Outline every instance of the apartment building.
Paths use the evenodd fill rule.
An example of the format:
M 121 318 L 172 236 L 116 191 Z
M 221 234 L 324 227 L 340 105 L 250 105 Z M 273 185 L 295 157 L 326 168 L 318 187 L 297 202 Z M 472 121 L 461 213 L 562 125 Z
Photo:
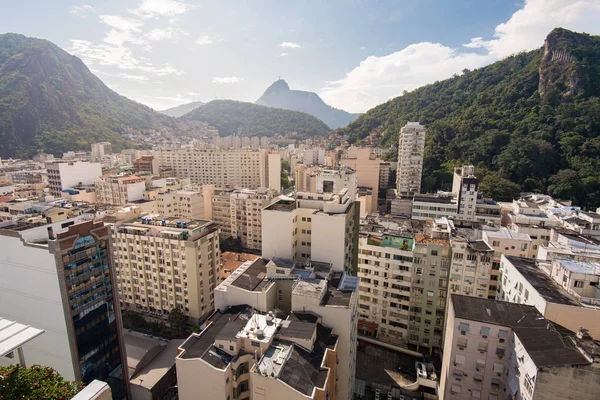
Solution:
M 282 196 L 262 210 L 262 256 L 268 258 L 278 257 L 295 260 L 315 259 L 325 262 L 331 262 L 335 267 L 354 274 L 357 268 L 358 250 L 359 206 L 356 200 L 356 172 L 348 169 L 322 171 L 316 179 L 316 192 L 295 192 L 295 198 Z
M 167 189 L 158 192 L 156 196 L 156 204 L 158 213 L 167 217 L 172 217 L 184 219 L 210 219 L 211 198 L 214 188 L 210 185 L 205 185 L 199 188 L 185 190 L 177 190 Z
M 552 272 L 552 263 L 539 262 L 534 260 L 511 256 L 502 256 L 500 270 L 501 279 L 497 299 L 513 303 L 532 305 L 543 315 L 548 319 L 572 331 L 576 331 L 580 328 L 584 328 L 592 337 L 600 337 L 600 292 L 596 284 L 588 285 L 593 288 L 584 296 L 570 293 L 549 276 Z M 553 262 L 558 266 L 561 262 L 558 260 Z M 573 286 L 583 286 L 580 282 Z
M 114 230 L 115 258 L 117 265 L 117 282 L 121 307 L 154 316 L 166 318 L 173 308 L 179 307 L 188 318 L 194 322 L 209 314 L 213 308 L 213 291 L 218 281 L 220 262 L 218 231 L 218 225 L 211 221 L 201 220 L 185 220 L 157 215 L 150 215 L 121 225 Z
M 432 219 L 436 219 L 455 216 L 458 214 L 459 205 L 456 197 L 452 193 L 444 192 L 439 192 L 435 194 L 414 194 L 412 200 L 411 213 L 410 217 L 415 220 L 419 220 L 424 221 Z
M 77 185 L 93 185 L 96 180 L 102 175 L 102 168 L 100 163 L 80 162 L 57 162 L 47 163 L 46 167 L 48 178 L 48 186 L 52 195 L 56 197 L 60 197 L 63 190 L 71 188 Z
M 408 122 L 405 126 L 401 128 L 399 138 L 397 174 L 396 185 L 399 195 L 412 197 L 415 194 L 420 193 L 423 168 L 424 150 L 425 144 L 426 128 L 418 122 Z
M 359 259 L 359 312 L 360 317 L 359 328 L 361 334 L 430 354 L 439 351 L 442 343 L 445 311 L 451 256 L 451 248 L 447 231 L 440 221 L 424 225 L 406 222 L 386 222 L 365 223 L 361 228 Z
M 211 184 L 217 187 L 235 186 L 245 188 L 267 187 L 280 193 L 281 159 L 279 153 L 263 149 L 256 150 L 246 149 L 225 150 L 221 149 L 193 148 L 183 148 L 181 149 L 163 149 L 157 152 L 161 168 L 171 168 L 175 177 L 182 178 L 190 178 L 193 184 Z
M 159 161 L 157 157 L 153 155 L 142 155 L 133 161 L 133 169 L 136 173 L 143 172 L 148 172 L 156 175 L 160 173 Z
M 91 162 L 101 162 L 104 156 L 112 154 L 112 147 L 110 142 L 99 142 L 91 144 Z
M 307 166 L 318 165 L 325 165 L 325 149 L 316 147 L 315 148 L 305 149 L 303 155 L 303 164 Z
M 239 398 L 350 399 L 353 392 L 357 341 L 356 337 L 357 281 L 343 272 L 334 270 L 331 264 L 316 262 L 306 263 L 280 259 L 267 260 L 260 258 L 243 264 L 215 290 L 215 306 L 217 310 L 210 318 L 206 328 L 201 334 L 194 334 L 182 345 L 181 352 L 176 359 L 179 393 L 181 400 L 194 399 L 201 392 L 211 399 Z
M 450 237 L 452 248 L 452 258 L 449 282 L 449 293 L 459 294 L 484 298 L 489 298 L 491 292 L 495 293 L 497 289 L 498 280 L 498 274 L 492 275 L 493 266 L 492 262 L 494 255 L 494 249 L 487 244 L 484 240 L 478 239 L 472 240 L 469 235 L 465 235 L 459 231 Z
M 392 172 L 391 162 L 387 162 L 381 161 L 379 168 L 379 190 L 384 193 L 387 189 L 391 187 L 390 184 L 390 179 Z
M 563 224 L 566 228 L 574 230 L 580 234 L 600 239 L 600 213 L 594 212 L 585 212 L 581 211 L 574 215 L 563 219 Z
M 134 175 L 126 176 L 125 175 L 103 175 L 94 182 L 96 198 L 97 203 L 111 205 L 124 205 L 130 202 L 142 200 L 146 189 L 146 185 L 144 179 Z
M 583 236 L 575 231 L 562 228 L 552 228 L 547 239 L 547 244 L 538 246 L 537 259 L 550 261 L 557 258 L 567 258 L 575 260 L 584 261 L 600 262 L 600 241 L 589 237 Z
M 46 332 L 22 347 L 28 363 L 54 367 L 65 379 L 81 381 L 87 384 L 98 378 L 111 384 L 114 398 L 122 398 L 128 391 L 128 380 L 122 381 L 117 377 L 126 367 L 120 310 L 118 306 L 110 229 L 101 222 L 87 221 L 77 218 L 48 223 L 41 216 L 2 223 L 0 230 L 0 268 L 2 275 L 0 282 L 0 317 L 19 321 L 41 328 Z M 0 357 L 0 364 L 5 365 L 13 361 Z
M 440 395 L 444 400 L 467 399 L 486 399 L 497 400 L 509 398 L 518 399 L 560 399 L 564 398 L 597 399 L 597 388 L 600 383 L 599 353 L 593 341 L 583 331 L 576 334 L 547 320 L 532 306 L 497 301 L 468 296 L 451 294 L 449 302 L 440 388 Z
M 366 206 L 366 212 L 369 213 L 377 212 L 379 191 L 380 171 L 380 166 L 381 160 L 377 157 L 372 148 L 362 147 L 353 147 L 348 148 L 345 155 L 340 159 L 340 165 L 351 168 L 357 172 L 357 186 L 363 188 L 367 188 L 371 190 L 371 195 Z
M 262 209 L 270 203 L 277 193 L 274 190 L 265 188 L 259 188 L 254 190 L 246 189 L 219 189 L 211 196 L 212 220 L 221 225 L 221 238 L 224 240 L 230 237 L 239 238 L 244 248 L 258 250 L 262 249 L 262 224 L 261 217 Z

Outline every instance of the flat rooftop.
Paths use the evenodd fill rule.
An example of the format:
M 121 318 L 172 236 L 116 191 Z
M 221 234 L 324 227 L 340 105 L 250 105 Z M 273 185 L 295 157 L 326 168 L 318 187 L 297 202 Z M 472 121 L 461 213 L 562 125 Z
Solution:
M 566 269 L 573 273 L 591 275 L 600 275 L 600 263 L 591 262 L 585 261 L 579 261 L 567 259 L 559 259 L 555 260 L 560 264 Z
M 505 256 L 507 259 L 517 270 L 534 288 L 545 300 L 549 302 L 573 306 L 580 306 L 563 288 L 559 286 L 547 275 L 539 268 L 534 260 L 513 256 Z
M 494 231 L 487 231 L 483 232 L 490 238 L 506 239 L 521 240 L 531 240 L 530 236 L 524 233 L 514 232 L 504 227 L 503 227 L 498 230 Z
M 233 286 L 250 291 L 258 291 L 264 287 L 268 282 L 266 279 L 266 265 L 263 258 L 259 258 L 255 260 L 246 268 L 231 282 L 231 286 Z
M 511 328 L 523 345 L 537 367 L 565 365 L 586 365 L 591 363 L 577 348 L 571 339 L 575 334 L 558 325 L 544 318 L 535 307 L 524 305 L 461 295 L 451 294 L 452 305 L 456 318 L 503 326 Z

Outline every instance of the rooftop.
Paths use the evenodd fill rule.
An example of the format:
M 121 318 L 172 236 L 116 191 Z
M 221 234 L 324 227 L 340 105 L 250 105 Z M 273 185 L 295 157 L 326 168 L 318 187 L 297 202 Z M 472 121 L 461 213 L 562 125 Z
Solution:
M 520 240 L 531 240 L 530 236 L 524 233 L 514 232 L 505 227 L 503 227 L 497 230 L 487 230 L 483 233 L 489 238 L 507 239 Z
M 474 297 L 452 294 L 451 302 L 456 318 L 504 326 L 512 329 L 523 345 L 537 367 L 580 364 L 590 364 L 589 360 L 578 350 L 573 341 L 568 338 L 576 335 L 544 318 L 535 307 L 521 304 L 511 303 Z
M 600 263 L 584 261 L 579 261 L 567 259 L 560 259 L 555 260 L 562 265 L 566 269 L 574 273 L 590 275 L 600 275 Z
M 266 276 L 266 266 L 264 258 L 258 258 L 247 267 L 240 271 L 231 283 L 231 286 L 233 286 L 250 291 L 257 291 L 266 285 L 267 281 L 265 280 Z M 238 271 L 236 270 L 234 274 L 230 275 L 233 277 Z
M 534 288 L 545 300 L 549 302 L 563 304 L 573 306 L 580 306 L 563 288 L 559 286 L 547 275 L 539 268 L 534 260 L 513 256 L 505 256 L 506 258 L 517 270 Z

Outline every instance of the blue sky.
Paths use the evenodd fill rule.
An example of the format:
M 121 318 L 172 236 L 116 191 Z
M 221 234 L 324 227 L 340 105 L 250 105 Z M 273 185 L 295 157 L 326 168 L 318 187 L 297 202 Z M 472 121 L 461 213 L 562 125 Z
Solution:
M 268 85 L 281 76 L 294 88 L 318 92 L 330 105 L 356 112 L 362 112 L 407 90 L 448 77 L 467 68 L 480 67 L 516 52 L 542 46 L 545 35 L 555 26 L 600 34 L 600 0 L 471 0 L 443 1 L 425 0 L 369 1 L 347 0 L 295 1 L 105 0 L 101 1 L 24 0 L 3 2 L 0 23 L 1 30 L 47 39 L 84 60 L 91 70 L 115 91 L 159 110 L 194 100 L 208 101 L 220 97 L 254 102 Z

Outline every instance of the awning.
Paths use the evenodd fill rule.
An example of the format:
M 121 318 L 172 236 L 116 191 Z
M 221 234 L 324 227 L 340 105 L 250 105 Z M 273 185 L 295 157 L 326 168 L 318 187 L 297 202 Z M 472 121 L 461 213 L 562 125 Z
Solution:
M 0 357 L 3 357 L 8 354 L 21 347 L 29 341 L 45 332 L 43 330 L 35 328 L 9 320 L 0 317 Z

